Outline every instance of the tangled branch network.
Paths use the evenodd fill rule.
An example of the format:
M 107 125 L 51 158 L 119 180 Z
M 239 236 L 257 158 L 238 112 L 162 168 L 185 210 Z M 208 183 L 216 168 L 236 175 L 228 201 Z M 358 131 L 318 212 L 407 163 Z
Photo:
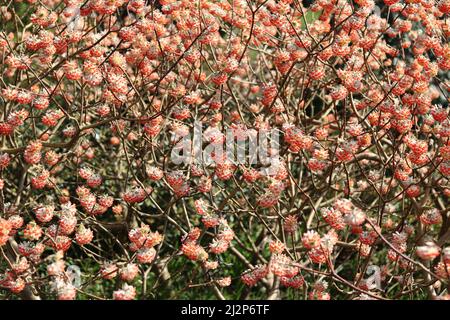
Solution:
M 420 299 L 450 299 L 450 182 L 450 122 L 448 111 L 450 84 L 450 0 L 119 0 L 0 0 L 0 299 Z

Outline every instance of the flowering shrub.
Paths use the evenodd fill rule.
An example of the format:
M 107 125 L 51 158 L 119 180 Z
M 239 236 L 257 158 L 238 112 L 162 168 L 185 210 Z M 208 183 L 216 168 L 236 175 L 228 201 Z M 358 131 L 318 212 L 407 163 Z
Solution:
M 450 220 L 448 204 L 450 193 L 450 120 L 448 113 L 450 82 L 450 0 L 408 0 L 198 0 L 41 0 L 0 1 L 0 73 L 0 298 L 5 299 L 171 299 L 175 298 L 262 299 L 450 299 Z M 239 141 L 244 149 L 265 130 L 279 133 L 280 143 L 257 147 L 260 155 L 270 156 L 271 161 L 250 161 L 251 152 L 238 162 L 229 154 L 211 153 L 213 161 L 173 161 L 174 152 L 222 146 Z M 203 131 L 201 137 L 192 133 L 197 122 Z

